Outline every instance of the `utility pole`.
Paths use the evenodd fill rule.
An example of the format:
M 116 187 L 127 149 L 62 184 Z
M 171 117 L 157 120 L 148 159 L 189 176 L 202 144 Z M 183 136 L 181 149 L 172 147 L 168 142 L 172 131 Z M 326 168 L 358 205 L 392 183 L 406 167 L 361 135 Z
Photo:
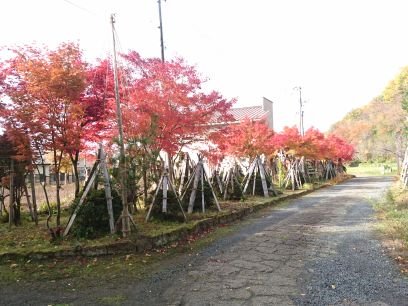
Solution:
M 160 32 L 161 50 L 161 57 L 163 63 L 165 61 L 164 54 L 164 47 L 163 30 L 162 18 L 161 7 L 161 0 L 158 0 L 159 14 L 159 21 L 160 25 L 159 26 Z
M 302 137 L 304 136 L 304 124 L 303 120 L 304 114 L 303 108 L 302 93 L 302 89 L 300 86 L 293 88 L 299 91 L 299 132 Z
M 119 85 L 118 78 L 117 67 L 116 44 L 115 29 L 114 25 L 115 21 L 115 17 L 114 14 L 111 14 L 111 20 L 113 43 L 113 67 L 114 79 L 115 97 L 116 107 L 117 121 L 119 133 L 119 145 L 120 149 L 119 164 L 119 175 L 121 190 L 121 197 L 123 209 L 120 217 L 118 221 L 121 221 L 122 225 L 122 233 L 123 237 L 127 237 L 130 232 L 130 225 L 131 217 L 129 213 L 127 200 L 126 167 L 123 127 L 121 110 L 120 105 Z
M 159 16 L 159 25 L 160 33 L 161 53 L 161 59 L 163 63 L 165 62 L 164 47 L 163 27 L 162 17 L 161 4 L 161 0 L 158 0 Z M 169 168 L 171 168 L 171 164 L 172 162 L 170 156 L 168 152 L 165 152 L 165 171 L 168 171 Z M 173 180 L 173 176 L 171 173 L 170 176 L 169 175 L 171 181 Z

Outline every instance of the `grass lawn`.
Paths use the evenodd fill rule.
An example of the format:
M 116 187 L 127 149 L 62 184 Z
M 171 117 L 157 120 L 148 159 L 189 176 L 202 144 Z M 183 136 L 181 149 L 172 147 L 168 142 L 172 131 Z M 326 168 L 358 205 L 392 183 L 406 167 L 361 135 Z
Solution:
M 355 167 L 347 166 L 347 173 L 352 175 L 356 175 L 357 177 L 362 176 L 371 176 L 394 175 L 398 175 L 397 171 L 397 167 L 396 163 L 360 163 L 359 165 Z

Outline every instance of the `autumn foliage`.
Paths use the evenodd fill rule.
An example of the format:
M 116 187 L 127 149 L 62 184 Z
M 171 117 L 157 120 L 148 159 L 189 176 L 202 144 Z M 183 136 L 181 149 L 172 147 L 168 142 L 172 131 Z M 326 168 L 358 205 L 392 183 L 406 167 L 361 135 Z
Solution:
M 126 61 L 125 79 L 127 78 L 127 93 L 123 99 L 123 116 L 125 139 L 136 139 L 142 142 L 150 144 L 151 148 L 157 151 L 163 150 L 171 154 L 176 153 L 182 146 L 207 137 L 210 132 L 209 122 L 213 119 L 215 113 L 219 114 L 217 120 L 226 121 L 228 117 L 228 112 L 234 101 L 225 99 L 217 92 L 205 93 L 201 88 L 203 81 L 193 66 L 188 65 L 181 59 L 177 59 L 166 62 L 156 59 L 143 59 L 137 52 L 131 52 L 122 56 Z
M 232 155 L 240 157 L 250 157 L 251 159 L 262 154 L 271 154 L 275 151 L 276 147 L 274 140 L 274 133 L 267 125 L 264 121 L 253 121 L 246 119 L 238 124 L 230 126 L 228 132 L 222 140 L 222 146 L 226 155 Z
M 239 157 L 250 157 L 251 159 L 262 154 L 268 155 L 272 155 L 278 150 L 282 150 L 288 154 L 301 157 L 303 156 L 309 159 L 322 160 L 328 159 L 349 161 L 353 158 L 354 150 L 353 146 L 348 143 L 344 140 L 334 135 L 325 136 L 322 132 L 312 127 L 306 131 L 302 138 L 296 126 L 292 127 L 286 127 L 279 133 L 275 133 L 262 121 L 252 121 L 247 119 L 239 124 L 231 126 L 227 134 L 220 141 L 219 146 L 225 155 L 233 155 Z
M 72 43 L 66 43 L 53 50 L 29 46 L 19 47 L 11 50 L 12 56 L 2 63 L 0 72 L 1 118 L 9 136 L 15 138 L 19 135 L 26 135 L 29 144 L 21 154 L 31 154 L 31 158 L 38 166 L 38 160 L 42 165 L 46 154 L 51 154 L 51 172 L 55 174 L 57 202 L 57 226 L 59 226 L 60 219 L 59 175 L 66 155 L 70 157 L 75 170 L 77 166 L 80 151 L 84 149 L 87 142 L 95 141 L 101 130 L 108 114 L 104 94 L 106 85 L 98 80 L 98 67 L 93 67 L 83 60 L 81 51 L 77 45 Z M 77 194 L 79 191 L 79 180 L 77 176 Z M 103 68 L 107 67 L 106 63 Z
M 286 127 L 279 133 L 272 131 L 264 121 L 253 121 L 246 119 L 239 123 L 228 125 L 233 120 L 230 110 L 235 100 L 224 98 L 218 91 L 207 91 L 203 89 L 204 80 L 194 66 L 188 65 L 182 58 L 164 62 L 156 58 L 142 58 L 135 50 L 121 55 L 118 72 L 119 86 L 118 93 L 123 122 L 124 137 L 129 165 L 127 173 L 132 196 L 128 201 L 136 201 L 136 190 L 141 186 L 139 177 L 143 178 L 144 199 L 148 198 L 148 175 L 154 178 L 160 151 L 165 151 L 171 156 L 177 153 L 186 145 L 200 143 L 204 155 L 215 164 L 227 155 L 254 158 L 262 154 L 272 156 L 280 150 L 287 154 L 317 160 L 350 160 L 354 153 L 353 147 L 344 140 L 334 135 L 325 135 L 312 127 L 302 137 L 296 127 Z M 10 49 L 11 56 L 0 63 L 0 116 L 2 127 L 15 147 L 14 155 L 27 163 L 27 170 L 37 169 L 39 174 L 45 175 L 44 162 L 51 164 L 50 173 L 54 174 L 57 200 L 57 227 L 60 227 L 61 200 L 60 195 L 61 183 L 59 174 L 72 166 L 76 177 L 76 196 L 79 192 L 78 164 L 81 152 L 95 147 L 97 143 L 114 143 L 118 136 L 116 106 L 112 64 L 109 58 L 99 60 L 92 64 L 84 60 L 81 49 L 75 43 L 65 43 L 53 50 L 42 47 L 26 46 Z M 117 146 L 113 145 L 105 149 L 115 158 Z M 39 164 L 43 167 L 41 174 Z

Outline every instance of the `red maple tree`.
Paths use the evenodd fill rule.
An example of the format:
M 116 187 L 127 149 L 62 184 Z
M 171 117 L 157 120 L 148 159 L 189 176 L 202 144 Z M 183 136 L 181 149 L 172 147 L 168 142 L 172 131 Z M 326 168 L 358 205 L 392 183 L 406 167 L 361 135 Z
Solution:
M 1 93 L 3 97 L 1 104 L 2 116 L 9 126 L 27 135 L 30 139 L 32 151 L 36 153 L 35 159 L 41 158 L 44 164 L 44 155 L 50 151 L 52 157 L 52 171 L 55 176 L 56 185 L 57 213 L 56 222 L 58 228 L 60 224 L 60 180 L 59 175 L 64 154 L 80 146 L 81 133 L 80 122 L 84 116 L 86 110 L 79 102 L 87 86 L 86 79 L 87 64 L 83 61 L 81 51 L 77 45 L 72 43 L 66 43 L 60 45 L 57 49 L 51 50 L 29 46 L 20 47 L 13 50 L 14 56 L 2 64 L 1 81 Z
M 238 124 L 230 126 L 227 133 L 222 138 L 218 139 L 219 148 L 226 154 L 227 154 L 239 157 L 248 157 L 252 159 L 262 154 L 270 155 L 275 151 L 276 147 L 274 133 L 267 125 L 265 121 L 254 121 L 247 118 Z
M 196 141 L 206 139 L 213 130 L 211 124 L 216 117 L 218 121 L 227 121 L 228 111 L 234 101 L 223 98 L 218 92 L 214 91 L 207 93 L 202 90 L 203 81 L 194 67 L 186 64 L 181 58 L 165 62 L 155 58 L 151 59 L 142 59 L 137 52 L 130 52 L 122 56 L 126 61 L 126 69 L 124 73 L 127 77 L 126 92 L 123 92 L 123 118 L 125 137 L 128 140 L 136 139 L 149 145 L 151 150 L 156 152 L 163 150 L 171 155 L 177 152 L 185 145 Z

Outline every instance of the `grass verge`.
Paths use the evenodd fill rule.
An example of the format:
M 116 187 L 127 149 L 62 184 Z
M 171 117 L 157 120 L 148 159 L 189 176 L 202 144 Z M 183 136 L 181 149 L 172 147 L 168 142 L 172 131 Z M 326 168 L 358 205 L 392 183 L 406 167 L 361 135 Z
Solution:
M 377 227 L 385 236 L 384 245 L 391 255 L 398 263 L 402 272 L 408 275 L 408 190 L 401 189 L 398 181 L 388 190 L 383 199 L 378 202 L 374 205 L 377 215 L 378 220 Z
M 139 254 L 132 253 L 124 255 L 89 257 L 70 257 L 62 259 L 46 260 L 36 260 L 10 259 L 0 264 L 0 284 L 11 283 L 42 282 L 64 282 L 66 290 L 74 290 L 77 288 L 84 287 L 100 286 L 105 283 L 119 283 L 127 279 L 140 279 L 145 277 L 160 268 L 164 260 L 172 260 L 177 255 L 184 254 L 188 256 L 196 256 L 205 247 L 214 241 L 229 234 L 244 224 L 238 221 L 228 225 L 223 225 L 189 236 L 185 240 L 172 243 L 164 247 L 155 249 Z M 109 298 L 119 298 L 118 297 L 108 297 L 102 303 L 115 304 Z
M 33 260 L 19 256 L 9 258 L 0 262 L 0 283 L 35 281 L 63 281 L 69 284 L 74 283 L 69 279 L 75 279 L 75 284 L 87 284 L 88 281 L 96 279 L 112 280 L 119 279 L 125 274 L 136 278 L 144 276 L 159 266 L 161 261 L 167 258 L 171 258 L 174 254 L 187 253 L 192 256 L 201 249 L 217 239 L 226 235 L 244 223 L 238 221 L 228 225 L 221 224 L 216 227 L 188 236 L 185 240 L 170 243 L 164 247 L 137 254 L 131 253 L 125 255 L 84 257 L 73 257 L 37 260 Z M 26 254 L 31 252 L 67 249 L 77 246 L 91 246 L 106 245 L 122 239 L 117 235 L 110 235 L 94 240 L 77 240 L 72 238 L 59 241 L 58 244 L 50 243 L 43 219 L 38 227 L 25 219 L 23 226 L 10 228 L 5 224 L 0 225 L 0 253 Z M 225 202 L 221 204 L 223 209 L 222 213 L 210 211 L 206 214 L 193 214 L 187 223 L 156 221 L 147 223 L 143 221 L 145 213 L 141 213 L 134 215 L 139 234 L 147 236 L 154 236 L 175 230 L 180 227 L 192 225 L 200 219 L 213 217 L 220 214 L 228 214 L 241 209 L 255 207 L 270 199 L 255 197 L 250 197 L 242 202 Z M 273 207 L 279 207 L 288 204 L 283 198 L 303 191 L 284 191 L 286 193 L 274 199 L 279 202 L 274 203 Z M 330 185 L 335 184 L 339 181 L 337 179 L 322 185 Z M 306 189 L 312 189 L 323 186 L 319 184 Z M 65 223 L 69 216 L 65 215 L 64 219 Z

